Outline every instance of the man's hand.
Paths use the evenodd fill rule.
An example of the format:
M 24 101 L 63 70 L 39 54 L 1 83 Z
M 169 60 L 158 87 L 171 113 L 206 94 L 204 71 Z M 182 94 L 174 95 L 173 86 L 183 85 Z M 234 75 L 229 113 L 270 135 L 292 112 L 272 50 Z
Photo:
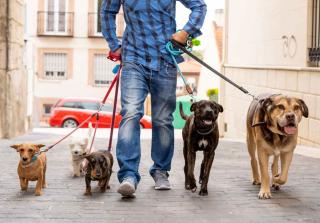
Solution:
M 173 34 L 171 38 L 176 41 L 182 44 L 183 45 L 185 45 L 187 41 L 189 35 L 186 31 L 182 30 L 178 31 L 177 33 Z
M 121 47 L 119 48 L 115 51 L 114 52 L 110 51 L 109 52 L 108 60 L 109 59 L 113 61 L 121 61 Z

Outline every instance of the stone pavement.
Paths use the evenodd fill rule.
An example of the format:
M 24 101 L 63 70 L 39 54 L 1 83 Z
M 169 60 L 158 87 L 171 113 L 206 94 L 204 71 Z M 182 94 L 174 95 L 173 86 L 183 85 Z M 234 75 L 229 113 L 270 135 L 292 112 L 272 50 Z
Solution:
M 48 152 L 48 165 L 47 176 L 48 188 L 44 190 L 44 195 L 40 197 L 33 196 L 35 182 L 31 183 L 28 192 L 20 192 L 18 178 L 16 171 L 18 160 L 18 155 L 13 149 L 9 148 L 10 144 L 29 141 L 47 144 L 57 139 L 56 135 L 36 133 L 32 133 L 10 140 L 0 140 L 0 222 L 130 222 L 134 223 L 153 222 L 177 223 L 228 222 L 320 222 L 320 160 L 295 154 L 289 177 L 288 183 L 279 191 L 273 191 L 273 198 L 269 200 L 258 200 L 257 195 L 259 187 L 251 185 L 249 160 L 244 143 L 225 140 L 221 140 L 217 150 L 210 181 L 208 186 L 209 196 L 203 198 L 184 189 L 182 141 L 178 136 L 176 142 L 176 149 L 170 178 L 174 189 L 170 191 L 153 191 L 153 179 L 148 174 L 148 169 L 151 164 L 150 153 L 150 140 L 144 139 L 142 143 L 142 155 L 140 168 L 142 179 L 137 191 L 136 199 L 128 200 L 122 199 L 116 191 L 118 184 L 115 173 L 111 180 L 111 190 L 103 194 L 97 192 L 91 197 L 82 196 L 85 188 L 84 178 L 72 178 L 69 152 L 66 142 Z M 106 139 L 97 139 L 96 148 L 101 149 L 105 147 Z M 199 152 L 196 168 L 196 174 L 199 174 L 200 160 L 202 156 Z M 114 169 L 116 172 L 118 168 L 116 164 Z M 93 182 L 93 186 L 97 183 Z

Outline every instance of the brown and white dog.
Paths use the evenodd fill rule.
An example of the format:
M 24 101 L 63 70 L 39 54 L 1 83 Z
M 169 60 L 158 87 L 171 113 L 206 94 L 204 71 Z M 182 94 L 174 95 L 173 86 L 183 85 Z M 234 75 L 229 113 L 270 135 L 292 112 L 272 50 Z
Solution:
M 271 197 L 270 182 L 268 171 L 268 164 L 269 156 L 273 155 L 274 157 L 272 167 L 272 185 L 277 191 L 280 187 L 280 185 L 286 184 L 288 177 L 288 172 L 292 159 L 294 150 L 297 144 L 298 130 L 298 126 L 303 116 L 308 118 L 308 108 L 303 100 L 278 94 L 265 94 L 257 96 L 257 100 L 253 100 L 249 108 L 247 116 L 247 145 L 249 154 L 251 158 L 251 165 L 254 185 L 261 185 L 260 191 L 258 195 L 259 199 L 268 199 Z M 279 157 L 281 160 L 281 171 L 279 175 L 278 171 L 278 165 Z M 256 156 L 256 150 L 259 163 L 259 170 Z
M 90 152 L 90 147 L 92 143 L 93 139 L 93 129 L 92 124 L 93 123 L 89 122 L 88 132 L 88 136 L 85 138 L 78 138 L 72 137 L 69 143 L 69 146 L 71 154 L 71 158 L 73 170 L 73 176 L 76 177 L 80 177 L 82 173 L 84 176 L 88 163 L 84 156 L 90 154 L 88 153 L 96 151 L 95 150 L 92 146 L 92 148 Z
M 40 148 L 45 146 L 41 144 L 24 143 L 22 144 L 11 145 L 11 148 L 14 148 L 20 155 L 20 160 L 17 171 L 19 176 L 20 182 L 20 186 L 22 191 L 27 191 L 28 187 L 28 181 L 37 181 L 35 191 L 35 195 L 38 196 L 42 195 L 42 188 L 46 188 L 46 169 L 47 165 L 45 153 L 37 154 L 40 152 Z

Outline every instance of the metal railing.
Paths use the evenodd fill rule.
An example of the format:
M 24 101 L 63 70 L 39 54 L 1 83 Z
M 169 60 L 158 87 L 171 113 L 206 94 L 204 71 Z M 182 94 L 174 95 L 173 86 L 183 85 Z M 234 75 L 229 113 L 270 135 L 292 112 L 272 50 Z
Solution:
M 312 33 L 311 46 L 309 49 L 309 61 L 312 67 L 313 66 L 319 67 L 320 65 L 320 0 L 312 0 Z
M 91 37 L 102 37 L 101 28 L 101 19 L 100 14 L 96 13 L 92 12 L 94 13 L 88 13 L 88 36 Z M 121 38 L 123 36 L 124 26 L 124 21 L 123 12 L 122 14 L 121 12 L 117 14 L 116 19 L 116 25 L 117 29 L 116 31 L 117 37 Z
M 37 28 L 37 34 L 40 36 L 73 36 L 74 30 L 74 13 L 72 12 L 65 12 L 45 11 L 39 11 L 38 13 Z

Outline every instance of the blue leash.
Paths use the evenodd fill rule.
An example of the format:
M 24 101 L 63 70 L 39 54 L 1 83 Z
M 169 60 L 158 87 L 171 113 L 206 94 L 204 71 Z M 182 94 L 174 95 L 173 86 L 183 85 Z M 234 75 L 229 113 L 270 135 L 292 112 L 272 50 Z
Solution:
M 170 41 L 166 44 L 166 48 L 167 50 L 170 54 L 173 60 L 178 72 L 184 83 L 186 87 L 186 89 L 189 95 L 192 99 L 194 102 L 195 100 L 195 98 L 193 94 L 193 91 L 188 82 L 182 73 L 178 64 L 176 60 L 175 56 L 178 56 L 184 53 L 183 51 L 179 49 L 175 49 L 171 41 Z M 190 47 L 185 48 L 190 52 L 192 51 L 192 48 Z

